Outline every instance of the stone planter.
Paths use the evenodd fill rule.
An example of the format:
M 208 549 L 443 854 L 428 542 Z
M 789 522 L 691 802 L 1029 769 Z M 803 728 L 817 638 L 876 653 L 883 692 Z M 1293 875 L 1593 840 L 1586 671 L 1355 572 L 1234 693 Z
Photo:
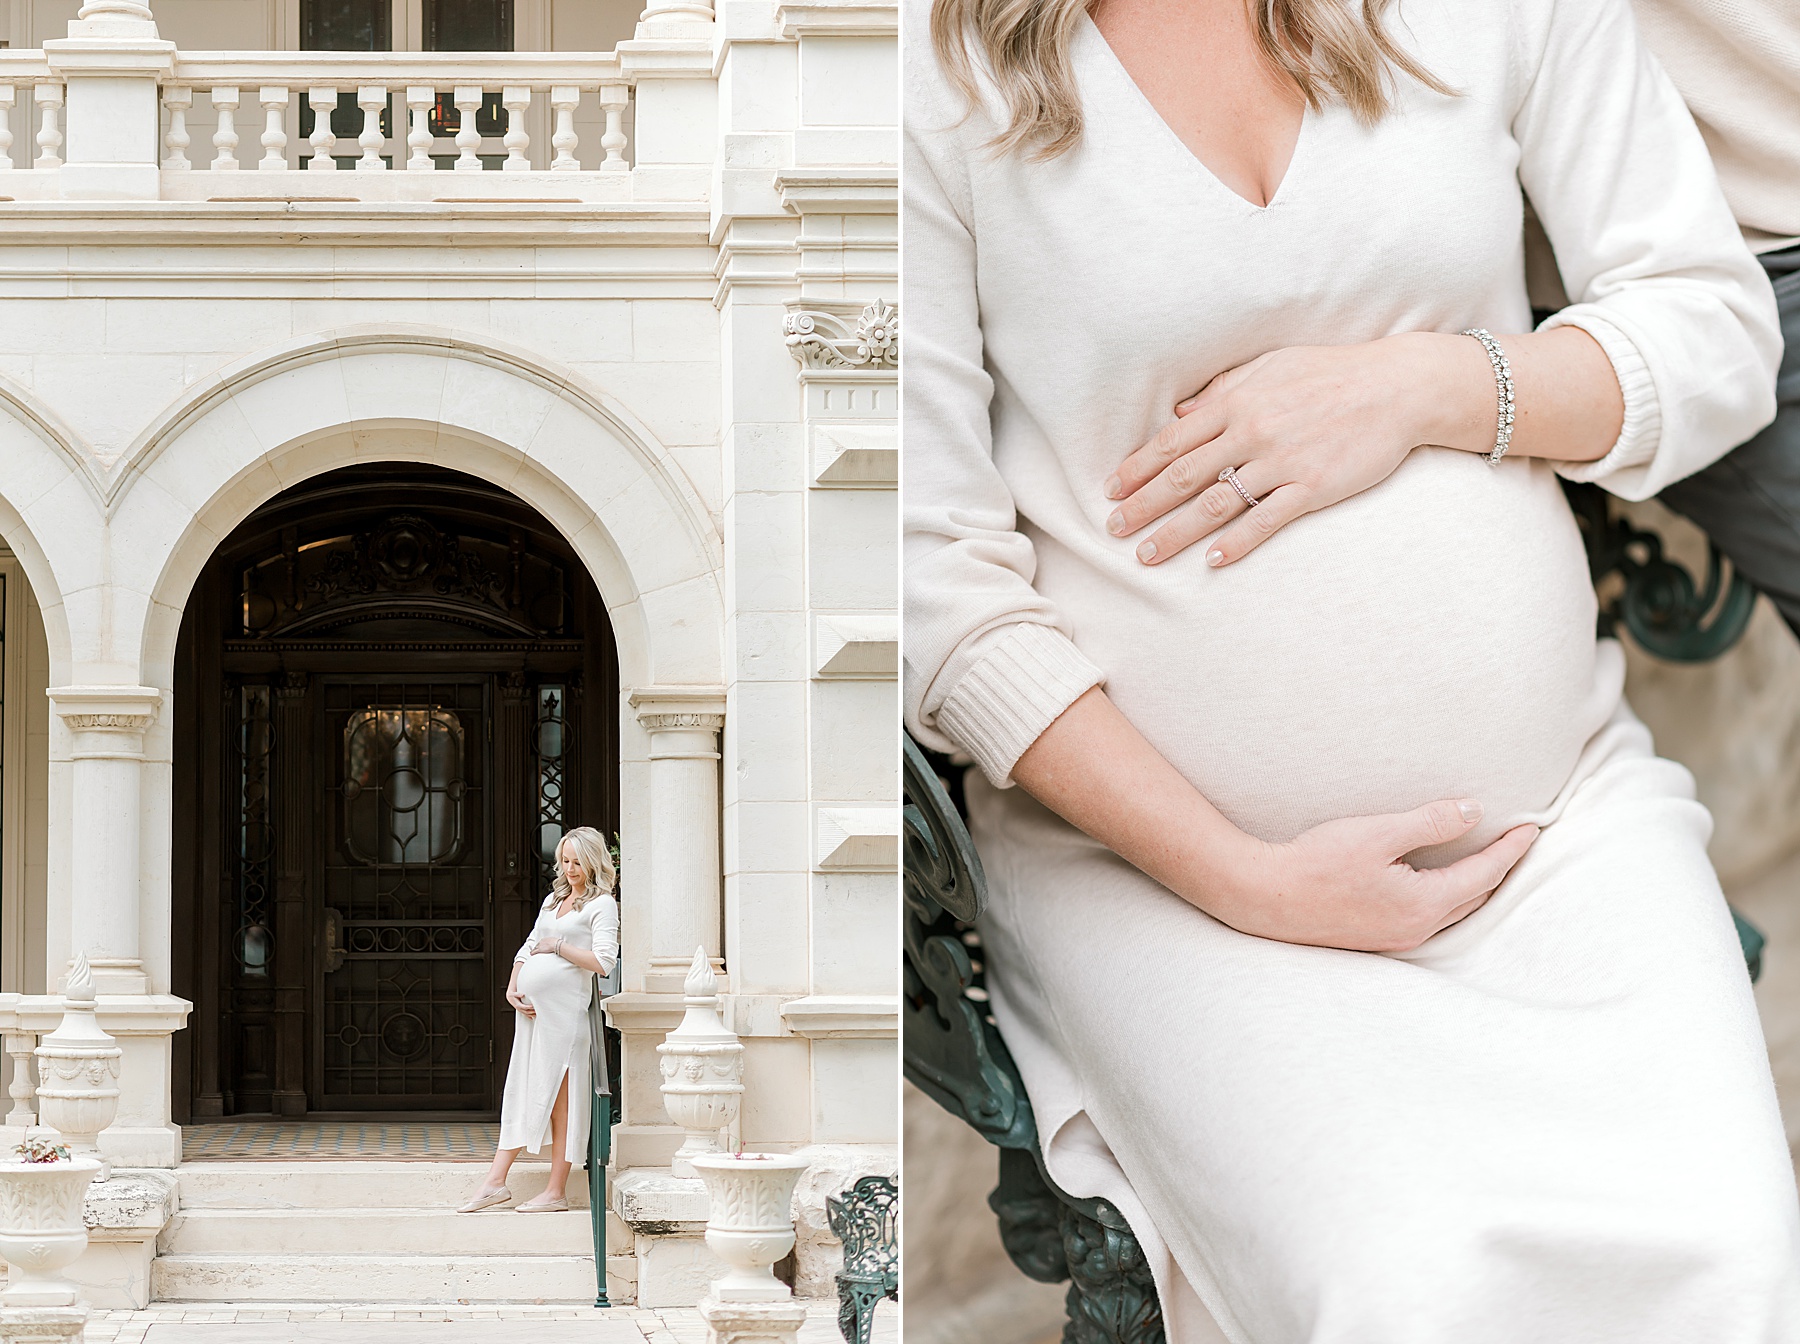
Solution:
M 81 1158 L 51 1163 L 0 1162 L 0 1256 L 13 1266 L 13 1283 L 0 1294 L 0 1307 L 67 1307 L 77 1303 L 78 1289 L 61 1272 L 81 1256 L 89 1241 L 83 1215 L 86 1190 L 99 1171 L 99 1162 Z
M 729 1268 L 728 1274 L 713 1284 L 712 1297 L 719 1302 L 768 1302 L 789 1300 L 792 1290 L 773 1276 L 772 1267 L 796 1244 L 791 1209 L 794 1187 L 809 1161 L 802 1156 L 772 1154 L 697 1154 L 691 1162 L 708 1189 L 709 1211 L 705 1237 L 707 1245 Z

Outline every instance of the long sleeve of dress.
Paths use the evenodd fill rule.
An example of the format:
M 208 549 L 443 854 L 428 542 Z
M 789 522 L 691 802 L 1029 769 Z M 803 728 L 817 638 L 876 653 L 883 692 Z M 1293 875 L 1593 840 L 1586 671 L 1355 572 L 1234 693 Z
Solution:
M 948 133 L 920 121 L 953 123 L 961 109 L 946 109 L 926 86 L 909 75 L 906 145 L 903 303 L 908 325 L 905 451 L 906 706 L 908 727 L 923 744 L 941 751 L 966 750 L 997 785 L 1005 787 L 1016 759 L 1071 702 L 1104 677 L 1071 641 L 1065 620 L 1032 585 L 1036 560 L 1030 540 L 1019 531 L 1013 499 L 992 459 L 990 404 L 994 385 L 983 364 L 973 238 L 966 222 L 967 194 L 956 157 L 969 132 Z M 930 63 L 924 54 L 908 67 Z
M 1782 346 L 1772 288 L 1741 238 L 1699 132 L 1671 81 L 1639 40 L 1627 0 L 1587 0 L 1571 3 L 1521 5 L 1519 76 L 1526 83 L 1513 125 L 1521 153 L 1520 178 L 1553 246 L 1571 303 L 1543 326 L 1576 325 L 1593 337 L 1610 357 L 1624 394 L 1623 432 L 1608 454 L 1597 461 L 1558 467 L 1566 478 L 1597 482 L 1624 499 L 1642 499 L 1710 464 L 1769 422 L 1775 412 L 1774 381 Z
M 600 964 L 599 974 L 603 979 L 610 974 L 619 952 L 619 917 L 617 901 L 610 895 L 595 897 L 588 908 L 593 913 L 590 923 L 591 949 Z

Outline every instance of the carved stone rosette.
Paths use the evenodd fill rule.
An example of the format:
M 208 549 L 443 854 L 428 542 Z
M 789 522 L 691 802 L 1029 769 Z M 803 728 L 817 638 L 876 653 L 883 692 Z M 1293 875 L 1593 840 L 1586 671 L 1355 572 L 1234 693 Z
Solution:
M 671 1166 L 674 1176 L 696 1176 L 695 1157 L 720 1154 L 719 1133 L 737 1118 L 743 1088 L 743 1045 L 720 1018 L 716 977 L 703 947 L 697 949 L 684 984 L 685 1012 L 682 1021 L 657 1048 L 663 1081 L 660 1088 L 668 1115 L 686 1131 L 686 1137 Z
M 695 1156 L 691 1164 L 705 1182 L 709 1199 L 706 1244 L 730 1269 L 724 1277 L 714 1282 L 710 1297 L 719 1303 L 788 1301 L 792 1290 L 774 1277 L 771 1267 L 794 1247 L 795 1233 L 791 1208 L 794 1189 L 809 1160 L 797 1154 L 721 1154 Z
M 80 1257 L 89 1242 L 83 1216 L 84 1196 L 100 1165 L 91 1159 L 74 1158 L 50 1163 L 0 1162 L 0 1254 L 14 1269 L 12 1285 L 0 1293 L 0 1314 L 12 1308 L 69 1307 L 77 1302 L 77 1287 L 62 1277 L 62 1271 Z
M 40 1123 L 56 1129 L 66 1140 L 74 1157 L 94 1159 L 102 1182 L 110 1177 L 110 1164 L 98 1151 L 97 1136 L 116 1119 L 120 1090 L 118 1084 L 122 1052 L 115 1039 L 100 1027 L 95 1016 L 96 1000 L 94 980 L 87 958 L 78 951 L 71 967 L 64 995 L 65 1014 L 57 1030 L 41 1040 L 36 1050 Z

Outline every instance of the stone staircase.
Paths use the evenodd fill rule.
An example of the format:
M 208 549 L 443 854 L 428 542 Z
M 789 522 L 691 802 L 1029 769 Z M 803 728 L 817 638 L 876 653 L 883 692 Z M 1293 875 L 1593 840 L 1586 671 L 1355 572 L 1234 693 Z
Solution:
M 152 1269 L 152 1297 L 157 1301 L 457 1303 L 593 1303 L 596 1287 L 585 1172 L 571 1174 L 569 1212 L 523 1215 L 505 1209 L 458 1216 L 452 1211 L 477 1184 L 486 1164 L 463 1160 L 194 1161 L 179 1168 L 179 1209 L 161 1235 Z M 634 1301 L 636 1268 L 630 1229 L 608 1212 L 608 1293 L 614 1303 Z M 548 1166 L 521 1162 L 508 1183 L 518 1203 L 543 1190 Z

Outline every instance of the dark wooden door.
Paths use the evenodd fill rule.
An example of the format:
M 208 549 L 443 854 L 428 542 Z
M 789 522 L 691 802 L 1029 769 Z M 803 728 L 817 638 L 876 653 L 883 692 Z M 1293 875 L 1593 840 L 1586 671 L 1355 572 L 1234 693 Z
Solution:
M 487 782 L 492 773 L 491 678 L 414 679 L 324 678 L 317 694 L 314 760 L 331 766 L 318 786 L 319 876 L 311 911 L 314 944 L 321 949 L 311 1035 L 312 1093 L 325 1111 L 481 1110 L 491 1104 L 493 943 L 490 809 Z M 509 741 L 500 749 L 512 754 L 528 744 Z
M 512 1015 L 502 999 L 511 961 L 549 884 L 557 838 L 575 824 L 617 828 L 616 655 L 600 595 L 562 538 L 516 497 L 452 472 L 415 466 L 406 472 L 357 467 L 316 479 L 268 502 L 222 543 L 191 595 L 177 654 L 173 881 L 175 990 L 196 1005 L 175 1050 L 177 1120 L 236 1115 L 496 1115 L 511 1044 Z

